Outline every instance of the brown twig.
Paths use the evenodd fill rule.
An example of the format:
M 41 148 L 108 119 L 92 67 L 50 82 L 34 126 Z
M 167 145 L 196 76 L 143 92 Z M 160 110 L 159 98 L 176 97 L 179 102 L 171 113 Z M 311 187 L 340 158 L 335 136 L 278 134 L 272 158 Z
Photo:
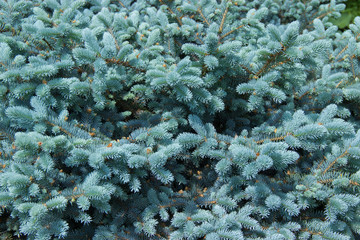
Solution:
M 326 180 L 320 180 L 316 182 L 324 184 L 331 183 L 335 180 L 333 179 L 328 179 Z M 360 184 L 352 180 L 349 180 L 349 184 L 352 185 L 356 186 L 360 186 Z
M 123 7 L 128 10 L 128 8 L 120 1 L 122 0 L 118 0 L 119 4 Z
M 305 232 L 307 232 L 311 234 L 312 235 L 323 235 L 323 233 L 321 232 L 314 232 L 310 230 L 307 228 L 303 229 L 300 229 L 300 231 Z
M 288 58 L 288 59 L 285 60 L 281 62 L 275 64 L 270 67 L 270 69 L 274 68 L 281 65 L 286 63 L 292 60 Z
M 72 135 L 72 134 L 63 128 L 55 124 L 50 122 L 51 121 L 46 121 L 47 124 L 54 127 L 55 126 L 59 127 L 60 131 L 64 132 L 66 134 L 71 137 Z
M 285 51 L 286 51 L 286 47 L 280 43 L 282 46 L 282 50 L 274 54 L 271 54 L 270 57 L 260 70 L 255 74 L 254 78 L 257 79 L 267 68 L 271 63 L 272 62 Z M 272 66 L 271 67 L 270 69 L 277 66 L 285 63 L 291 60 L 289 59 L 285 59 L 287 60 L 278 63 Z
M 136 67 L 129 64 L 129 62 L 125 61 L 121 61 L 118 59 L 113 58 L 109 59 L 105 59 L 106 63 L 113 63 L 127 67 L 132 69 L 138 72 L 140 72 L 145 73 L 146 71 L 145 69 L 141 69 Z
M 348 47 L 348 43 L 337 55 L 335 58 L 336 60 Z M 355 38 L 355 41 L 357 41 L 360 36 L 360 32 Z M 341 59 L 339 60 L 338 61 L 338 62 L 342 60 Z
M 232 33 L 237 30 L 245 26 L 244 24 L 239 26 L 235 29 L 233 30 L 232 30 L 221 36 L 220 35 L 220 40 L 224 38 Z
M 324 156 L 322 160 L 319 164 L 317 168 L 318 169 L 319 169 L 321 165 L 322 165 L 325 160 L 326 160 L 328 159 Z
M 159 2 L 167 7 L 170 13 L 175 15 L 178 22 L 181 27 L 183 25 L 181 20 L 172 10 L 172 9 L 161 0 L 159 0 Z
M 351 66 L 352 70 L 353 77 L 355 80 L 356 76 L 354 69 L 353 57 L 356 57 L 354 55 L 350 57 Z
M 329 14 L 333 12 L 331 11 L 328 12 L 323 14 L 317 17 L 310 22 L 309 22 L 308 26 L 313 23 L 314 20 L 317 19 L 324 17 Z M 317 11 L 313 13 L 311 17 L 311 18 L 315 16 L 319 11 Z M 328 4 L 328 8 L 330 8 L 330 4 Z
M 210 25 L 210 24 L 206 18 L 203 14 L 200 8 L 200 6 L 197 10 L 201 16 L 207 24 L 209 27 Z
M 327 16 L 327 15 L 332 13 L 334 11 L 330 11 L 328 12 L 327 12 L 323 14 L 322 14 L 311 21 L 310 20 L 309 25 L 313 23 L 315 19 L 319 19 L 324 17 Z
M 342 79 L 336 86 L 335 88 L 338 88 L 343 81 Z
M 254 75 L 255 73 L 247 68 L 247 67 L 241 64 L 240 65 L 244 70 L 250 74 Z
M 118 50 L 120 50 L 120 47 L 117 40 L 116 39 L 112 29 L 110 28 L 109 27 L 108 31 L 111 35 L 113 38 L 115 42 L 116 48 Z
M 284 140 L 284 138 L 290 135 L 292 135 L 292 133 L 288 133 L 288 134 L 283 136 L 271 138 L 269 139 L 263 139 L 255 142 L 258 144 L 260 144 L 264 143 L 265 140 L 275 141 L 279 141 Z
M 41 39 L 47 44 L 51 51 L 52 50 L 54 49 L 50 44 L 45 38 Z
M 345 152 L 338 157 L 332 162 L 330 163 L 328 167 L 324 170 L 322 174 L 325 174 L 338 160 L 343 157 L 347 155 L 348 154 L 348 150 L 351 146 L 349 146 L 348 149 L 345 150 Z
M 225 20 L 226 16 L 228 12 L 228 6 L 227 6 L 223 14 L 219 30 L 219 34 L 221 34 L 222 33 Z

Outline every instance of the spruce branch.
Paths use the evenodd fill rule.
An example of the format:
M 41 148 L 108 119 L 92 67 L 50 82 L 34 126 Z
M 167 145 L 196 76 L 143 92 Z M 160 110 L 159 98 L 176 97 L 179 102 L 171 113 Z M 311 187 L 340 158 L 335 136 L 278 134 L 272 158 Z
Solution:
M 316 169 L 320 169 L 321 165 L 327 160 L 326 156 L 324 156 L 320 163 L 318 165 Z
M 312 231 L 307 228 L 303 228 L 301 229 L 300 230 L 300 231 L 305 232 L 307 232 L 311 234 L 312 235 L 318 235 L 323 236 L 323 233 L 321 232 Z
M 50 50 L 54 50 L 54 49 L 50 44 L 45 38 L 41 39 L 47 44 Z
M 46 123 L 47 124 L 53 127 L 59 127 L 60 131 L 64 132 L 65 134 L 71 137 L 72 137 L 72 134 L 63 128 L 49 121 L 45 121 Z
M 324 174 L 337 162 L 340 158 L 344 157 L 349 154 L 348 151 L 351 147 L 351 145 L 349 145 L 349 147 L 339 156 L 333 161 L 329 164 L 327 168 L 321 173 Z
M 0 134 L 0 205 L 7 211 L 2 221 L 28 239 L 78 238 L 85 235 L 90 239 L 178 239 L 309 238 L 314 237 L 346 240 L 350 236 L 357 237 L 359 221 L 354 210 L 360 207 L 360 197 L 355 194 L 360 185 L 357 161 L 360 157 L 359 133 L 358 47 L 360 18 L 356 18 L 350 30 L 342 34 L 328 23 L 328 17 L 339 15 L 343 5 L 321 1 L 223 1 L 145 0 L 77 1 L 1 1 L 0 40 L 0 119 L 2 123 Z
M 258 72 L 255 73 L 255 76 L 252 77 L 255 79 L 259 78 L 259 76 L 265 72 L 270 70 L 270 69 L 288 62 L 292 60 L 288 59 L 287 59 L 283 61 L 277 63 L 273 65 L 269 68 L 268 68 L 270 64 L 274 61 L 286 51 L 287 47 L 280 43 L 282 45 L 282 49 L 276 53 L 275 54 L 271 54 L 269 59 L 267 61 Z
M 241 25 L 237 27 L 237 28 L 230 31 L 221 36 L 220 35 L 220 40 L 221 40 L 229 35 L 245 26 L 244 24 Z
M 111 63 L 124 66 L 134 70 L 137 72 L 147 73 L 146 72 L 147 70 L 139 68 L 138 68 L 129 64 L 130 63 L 126 61 L 122 61 L 118 59 L 112 58 L 110 59 L 105 59 L 106 63 Z
M 159 2 L 163 5 L 165 5 L 171 14 L 176 16 L 176 18 L 180 26 L 182 26 L 183 25 L 181 20 L 182 19 L 178 17 L 169 6 L 164 3 L 163 0 L 159 0 Z
M 290 135 L 294 135 L 291 133 L 287 133 L 287 134 L 282 136 L 271 138 L 263 139 L 256 141 L 255 140 L 256 144 L 261 144 L 265 142 L 267 140 L 274 142 L 281 141 L 285 139 L 285 137 L 289 136 Z
M 327 184 L 331 183 L 336 179 L 328 179 L 326 180 L 319 180 L 316 182 L 323 184 Z M 356 186 L 360 186 L 360 184 L 358 182 L 351 180 L 349 180 L 349 184 L 352 185 Z
M 345 52 L 348 48 L 348 43 L 337 55 L 335 58 L 335 60 L 339 57 L 340 57 L 341 54 Z M 356 38 L 355 36 L 355 41 L 357 41 L 360 36 L 360 32 L 359 34 L 357 34 Z M 339 62 L 343 60 L 345 59 L 341 59 L 336 62 Z
M 114 40 L 115 44 L 117 50 L 120 50 L 120 47 L 116 38 L 113 32 L 112 28 L 109 28 L 107 29 L 109 33 L 110 33 Z
M 226 8 L 223 14 L 222 19 L 220 24 L 219 33 L 220 35 L 222 33 L 224 24 L 225 23 L 225 19 L 228 12 L 228 8 L 230 7 L 226 6 Z
M 204 20 L 204 22 L 206 22 L 209 27 L 210 25 L 210 24 L 206 18 L 203 14 L 201 9 L 199 6 L 197 10 L 198 12 Z
M 124 3 L 120 0 L 118 0 L 119 4 L 124 8 L 127 10 L 129 9 L 123 4 Z
M 250 75 L 255 75 L 255 73 L 245 66 L 241 64 L 239 65 Z
M 315 19 L 319 19 L 323 18 L 328 15 L 334 12 L 335 11 L 331 10 L 327 12 L 320 15 L 315 18 L 314 18 L 318 13 L 319 11 L 314 12 L 311 17 L 312 18 L 314 19 L 312 20 L 306 24 L 306 28 L 310 28 L 313 23 L 314 23 Z M 326 6 L 329 8 L 330 8 L 330 3 Z

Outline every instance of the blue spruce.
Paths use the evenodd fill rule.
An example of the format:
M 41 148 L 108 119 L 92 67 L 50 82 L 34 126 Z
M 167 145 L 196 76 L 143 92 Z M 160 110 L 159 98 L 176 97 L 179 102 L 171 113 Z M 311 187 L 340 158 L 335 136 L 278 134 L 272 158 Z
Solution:
M 38 240 L 63 239 L 132 239 L 281 240 L 310 239 L 355 240 L 360 238 L 360 41 L 360 17 L 356 17 L 349 29 L 341 32 L 328 19 L 338 18 L 345 5 L 343 0 L 185 0 L 0 0 L 0 226 L 2 238 Z

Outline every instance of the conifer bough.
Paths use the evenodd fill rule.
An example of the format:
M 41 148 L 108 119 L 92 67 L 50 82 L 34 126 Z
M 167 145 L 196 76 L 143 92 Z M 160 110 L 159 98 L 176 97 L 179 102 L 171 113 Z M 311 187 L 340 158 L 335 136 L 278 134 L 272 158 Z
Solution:
M 200 0 L 89 0 L 0 0 L 0 170 L 1 237 L 18 236 L 31 240 L 62 239 L 155 239 L 218 240 L 223 239 L 248 240 L 313 239 L 354 240 L 360 238 L 360 82 L 360 17 L 356 17 L 348 30 L 341 32 L 327 20 L 338 17 L 345 6 L 344 1 L 301 0 Z

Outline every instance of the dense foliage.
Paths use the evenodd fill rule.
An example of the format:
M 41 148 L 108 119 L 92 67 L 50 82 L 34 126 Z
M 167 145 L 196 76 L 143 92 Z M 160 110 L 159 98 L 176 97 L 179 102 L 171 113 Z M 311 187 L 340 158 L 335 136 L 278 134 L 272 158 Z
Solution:
M 360 227 L 360 107 L 360 42 L 360 17 L 356 17 L 347 31 L 341 32 L 328 19 L 338 17 L 345 6 L 342 2 L 319 0 L 137 0 L 0 0 L 0 158 L 2 169 L 0 175 L 1 230 L 28 239 L 204 239 L 209 240 L 232 239 L 236 240 L 325 239 L 342 240 L 359 239 Z

